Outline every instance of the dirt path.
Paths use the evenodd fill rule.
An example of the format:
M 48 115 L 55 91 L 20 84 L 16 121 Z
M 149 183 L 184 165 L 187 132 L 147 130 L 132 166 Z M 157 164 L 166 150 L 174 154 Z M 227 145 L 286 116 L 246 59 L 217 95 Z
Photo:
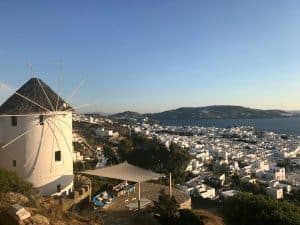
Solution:
M 194 209 L 193 211 L 195 214 L 200 216 L 204 218 L 205 225 L 224 225 L 224 223 L 221 217 L 206 210 L 200 209 Z

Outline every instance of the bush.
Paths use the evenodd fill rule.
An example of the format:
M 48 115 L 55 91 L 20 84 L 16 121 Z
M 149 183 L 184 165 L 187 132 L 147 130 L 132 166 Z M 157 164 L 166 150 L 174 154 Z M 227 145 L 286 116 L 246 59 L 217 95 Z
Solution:
M 252 224 L 260 225 L 300 225 L 300 208 L 293 204 L 286 201 L 279 201 L 271 198 L 267 196 L 259 195 L 255 195 L 248 193 L 239 193 L 235 196 L 224 201 L 224 218 L 227 225 L 254 225 Z
M 159 221 L 162 225 L 175 224 L 178 218 L 178 213 L 179 205 L 175 199 L 174 196 L 171 197 L 164 192 L 164 190 L 161 190 L 160 193 L 159 197 L 158 202 L 154 202 L 154 210 L 157 215 L 158 215 L 158 219 Z
M 240 177 L 236 174 L 235 174 L 231 177 L 233 188 L 235 189 L 244 192 L 249 192 L 255 194 L 262 194 L 262 195 L 266 193 L 266 188 L 261 184 L 257 184 L 249 183 L 240 179 Z
M 157 217 L 160 224 L 165 225 L 204 225 L 204 224 L 201 218 L 194 214 L 191 210 L 185 209 L 179 210 L 179 205 L 173 195 L 172 198 L 168 195 L 162 190 L 161 189 L 158 202 L 154 202 L 154 210 L 158 217 Z
M 186 209 L 181 209 L 183 210 L 179 210 L 179 218 L 177 222 L 178 225 L 204 225 L 204 224 L 203 220 L 191 211 L 192 210 Z
M 15 172 L 5 170 L 0 168 L 0 193 L 15 192 L 17 192 L 25 195 L 29 195 L 32 191 L 32 184 L 29 183 L 20 178 Z

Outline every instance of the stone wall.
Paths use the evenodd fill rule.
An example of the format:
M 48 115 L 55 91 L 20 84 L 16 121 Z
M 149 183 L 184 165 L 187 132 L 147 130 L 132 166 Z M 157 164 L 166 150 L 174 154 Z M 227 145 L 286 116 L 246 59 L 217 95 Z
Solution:
M 80 175 L 76 175 L 74 178 L 74 190 L 69 194 L 68 198 L 62 198 L 60 204 L 61 202 L 62 209 L 65 211 L 69 210 L 74 205 L 78 204 L 84 200 L 88 198 L 89 198 L 89 201 L 91 201 L 91 180 L 88 178 L 84 176 Z

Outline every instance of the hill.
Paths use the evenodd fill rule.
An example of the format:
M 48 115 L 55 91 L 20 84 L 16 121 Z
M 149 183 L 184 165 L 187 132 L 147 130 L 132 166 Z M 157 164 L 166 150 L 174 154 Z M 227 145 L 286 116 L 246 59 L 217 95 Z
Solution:
M 143 118 L 143 114 L 142 114 L 135 112 L 129 111 L 125 111 L 125 112 L 114 114 L 110 116 L 117 119 L 139 119 Z
M 291 116 L 294 114 L 279 110 L 264 110 L 254 109 L 238 106 L 208 106 L 206 107 L 190 107 L 180 108 L 159 113 L 149 114 L 148 117 L 159 120 L 189 120 L 212 119 L 241 119 L 262 118 L 275 118 Z
M 131 112 L 129 111 L 112 115 L 113 118 L 120 119 L 132 119 L 139 120 L 147 117 L 152 120 L 156 120 L 160 121 L 165 120 L 190 120 L 213 119 L 244 119 L 267 118 L 276 118 L 291 117 L 297 115 L 293 113 L 280 110 L 264 110 L 248 108 L 240 106 L 233 106 L 220 105 L 216 106 L 196 107 L 184 107 L 172 110 L 170 110 L 158 113 L 154 113 L 140 114 L 136 112 Z

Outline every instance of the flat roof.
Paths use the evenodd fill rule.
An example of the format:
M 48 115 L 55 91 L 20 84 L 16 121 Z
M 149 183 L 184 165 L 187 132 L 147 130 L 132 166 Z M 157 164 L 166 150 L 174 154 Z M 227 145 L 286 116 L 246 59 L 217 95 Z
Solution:
M 121 180 L 123 180 L 135 182 L 143 182 L 151 180 L 156 180 L 165 176 L 162 174 L 156 173 L 151 171 L 151 170 L 144 169 L 133 165 L 126 162 L 123 163 L 103 168 L 96 169 L 92 170 L 87 170 L 80 173 L 90 175 L 101 177 L 111 178 Z

